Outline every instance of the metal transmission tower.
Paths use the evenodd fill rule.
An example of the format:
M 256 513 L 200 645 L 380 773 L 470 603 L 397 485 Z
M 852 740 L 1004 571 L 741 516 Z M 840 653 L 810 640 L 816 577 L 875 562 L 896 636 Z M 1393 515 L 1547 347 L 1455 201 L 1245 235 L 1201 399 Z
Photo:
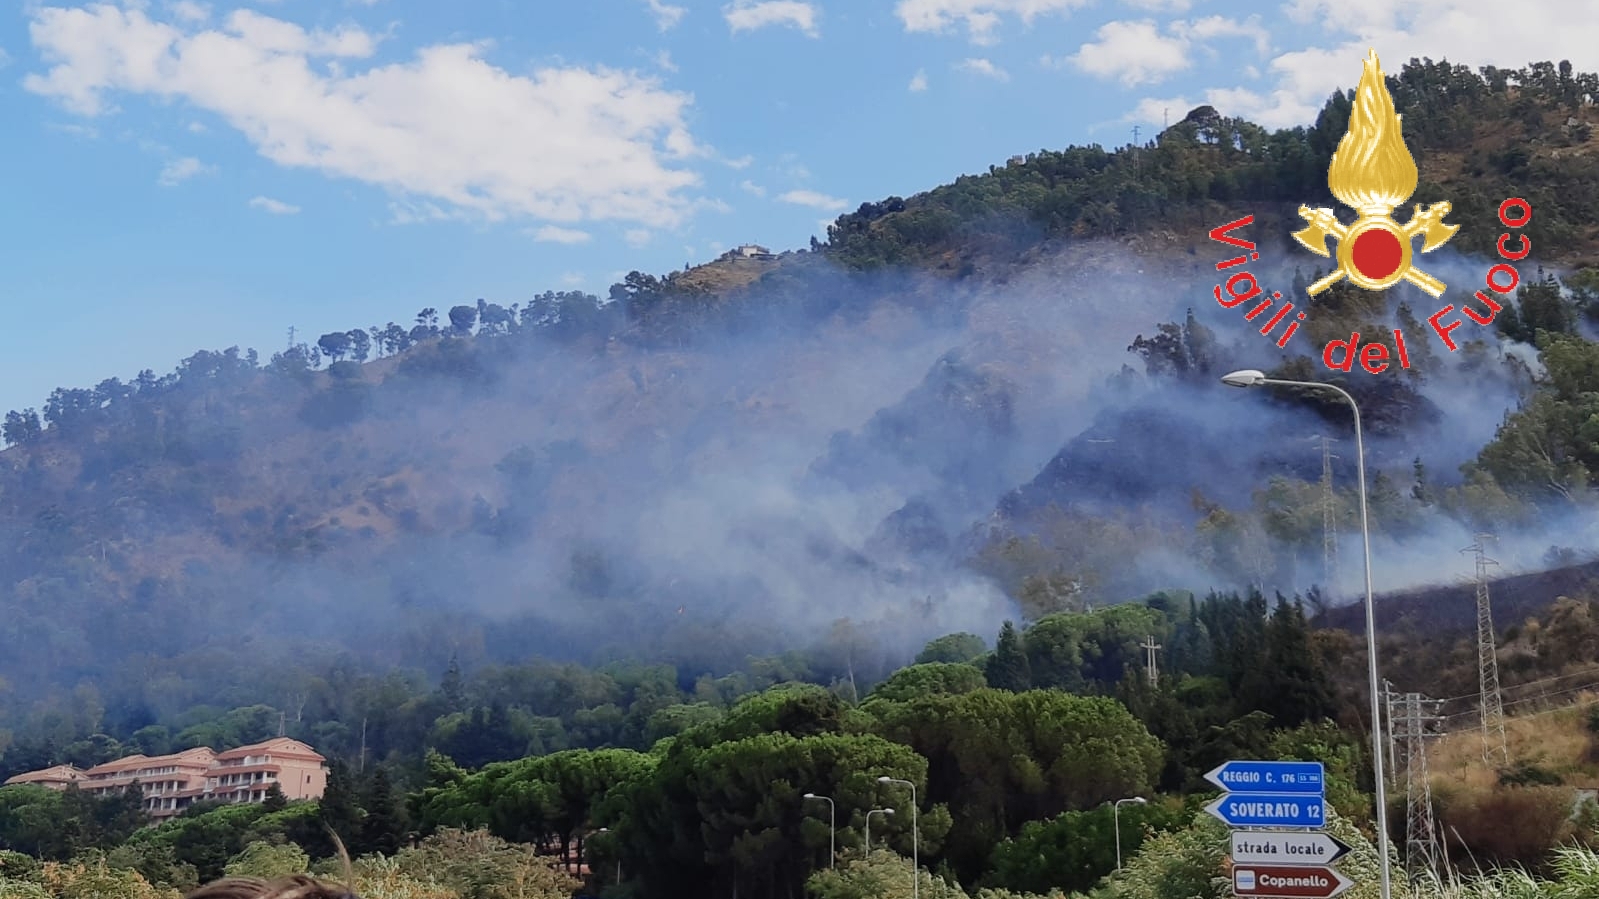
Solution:
M 1488 566 L 1499 564 L 1485 556 L 1485 541 L 1495 538 L 1492 534 L 1478 533 L 1474 544 L 1461 552 L 1474 553 L 1475 560 L 1476 600 L 1481 722 L 1485 760 L 1490 766 L 1508 764 L 1508 757 L 1497 663 L 1496 634 L 1492 619 L 1487 572 Z
M 1426 760 L 1425 739 L 1438 735 L 1429 731 L 1432 725 L 1441 719 L 1437 712 L 1443 701 L 1425 699 L 1420 693 L 1410 692 L 1400 698 L 1401 716 L 1395 723 L 1395 738 L 1404 740 L 1404 772 L 1407 814 L 1406 835 L 1406 864 L 1413 876 L 1423 871 L 1437 872 L 1441 859 Z
M 1146 651 L 1146 669 L 1151 688 L 1158 686 L 1158 676 L 1156 656 L 1156 651 L 1164 647 L 1160 644 L 1155 643 L 1152 635 L 1146 637 L 1146 642 L 1138 645 Z

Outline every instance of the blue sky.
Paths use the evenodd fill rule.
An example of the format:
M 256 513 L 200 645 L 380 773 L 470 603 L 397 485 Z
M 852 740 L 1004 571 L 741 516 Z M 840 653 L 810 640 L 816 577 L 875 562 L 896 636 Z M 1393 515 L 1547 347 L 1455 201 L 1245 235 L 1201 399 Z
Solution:
M 1201 0 L 716 0 L 457 0 L 276 0 L 244 5 L 161 2 L 26 5 L 0 22 L 0 161 L 13 176 L 0 194 L 0 290 L 11 326 L 0 331 L 0 410 L 41 405 L 50 390 L 153 369 L 162 374 L 198 348 L 256 347 L 264 358 L 285 346 L 290 325 L 311 342 L 325 331 L 410 321 L 417 310 L 485 299 L 509 305 L 550 288 L 604 292 L 630 268 L 661 274 L 748 241 L 778 249 L 804 246 L 835 214 L 892 194 L 909 195 L 1028 151 L 1094 142 L 1118 147 L 1205 102 L 1272 127 L 1308 123 L 1331 89 L 1354 85 L 1368 45 L 1392 72 L 1411 56 L 1502 67 L 1570 57 L 1580 70 L 1599 68 L 1599 0 L 1521 6 L 1512 18 L 1488 0 L 1228 2 Z

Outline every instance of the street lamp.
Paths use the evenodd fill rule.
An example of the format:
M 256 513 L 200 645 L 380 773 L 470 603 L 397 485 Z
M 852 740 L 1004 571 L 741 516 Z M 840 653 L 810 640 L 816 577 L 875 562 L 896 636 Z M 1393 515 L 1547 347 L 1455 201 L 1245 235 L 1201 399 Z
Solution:
M 865 854 L 868 859 L 870 855 L 870 819 L 872 814 L 882 814 L 886 817 L 894 814 L 894 808 L 881 808 L 868 811 L 865 820 L 865 834 L 864 832 Z
M 620 886 L 621 880 L 621 861 L 619 849 L 613 839 L 613 849 L 617 849 L 616 870 L 616 884 Z M 603 827 L 598 829 L 595 833 L 610 833 L 608 828 Z
M 836 856 L 836 807 L 833 799 L 809 792 L 803 795 L 803 799 L 827 801 L 830 809 L 830 862 L 829 867 L 833 869 Z
M 917 822 L 917 800 L 915 786 L 911 781 L 889 777 L 885 775 L 878 778 L 879 784 L 886 784 L 893 783 L 906 785 L 910 790 L 911 796 L 913 843 L 913 899 L 919 899 L 919 832 Z
M 1144 804 L 1147 800 L 1142 797 L 1132 797 L 1118 800 L 1113 803 L 1113 822 L 1115 834 L 1116 850 L 1116 868 L 1119 872 L 1122 867 L 1122 855 L 1119 824 L 1119 806 L 1124 803 Z
M 1380 688 L 1372 581 L 1365 467 L 1360 412 L 1355 399 L 1343 389 L 1330 383 L 1271 379 L 1258 370 L 1238 370 L 1221 377 L 1223 383 L 1233 387 L 1290 386 L 1330 391 L 1342 397 L 1352 408 L 1356 441 L 1360 517 L 1364 551 L 1365 605 L 1367 634 L 1369 689 L 1372 721 L 1372 744 L 1376 807 L 1376 821 L 1381 859 L 1380 899 L 1391 899 L 1391 886 L 1386 788 L 1383 763 L 1384 752 L 1379 692 Z

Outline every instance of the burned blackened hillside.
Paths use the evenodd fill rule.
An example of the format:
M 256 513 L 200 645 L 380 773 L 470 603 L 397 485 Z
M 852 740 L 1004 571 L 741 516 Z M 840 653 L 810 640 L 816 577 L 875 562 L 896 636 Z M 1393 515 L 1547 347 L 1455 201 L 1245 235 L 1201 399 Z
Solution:
M 1016 452 L 1015 382 L 971 360 L 968 352 L 952 349 L 937 360 L 921 383 L 901 400 L 876 412 L 860 430 L 833 434 L 826 453 L 811 466 L 812 476 L 829 479 L 853 491 L 888 488 L 912 496 L 917 509 L 900 511 L 898 518 L 913 511 L 923 533 L 911 542 L 924 546 L 939 539 L 929 531 L 957 527 L 1009 486 L 1007 458 Z

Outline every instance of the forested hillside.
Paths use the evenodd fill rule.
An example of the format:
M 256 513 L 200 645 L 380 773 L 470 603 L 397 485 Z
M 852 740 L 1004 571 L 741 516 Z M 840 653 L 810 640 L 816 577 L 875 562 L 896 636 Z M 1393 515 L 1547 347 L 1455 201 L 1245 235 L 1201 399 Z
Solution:
M 805 790 L 868 802 L 867 767 L 916 781 L 925 801 L 923 863 L 965 885 L 1048 892 L 1027 867 L 1063 830 L 1104 829 L 1104 800 L 1158 788 L 1172 800 L 1122 814 L 1177 829 L 1212 761 L 1249 752 L 1341 758 L 1339 811 L 1362 822 L 1362 656 L 1350 634 L 1307 623 L 1358 590 L 1353 441 L 1346 407 L 1296 393 L 1227 391 L 1217 378 L 1238 367 L 1344 384 L 1365 413 L 1377 580 L 1385 590 L 1449 582 L 1471 570 L 1456 551 L 1487 528 L 1507 570 L 1578 565 L 1595 545 L 1593 405 L 1599 394 L 1599 146 L 1592 133 L 1599 80 L 1560 62 L 1504 72 L 1416 60 L 1388 80 L 1423 177 L 1411 203 L 1451 202 L 1460 233 L 1424 264 L 1450 286 L 1440 301 L 1407 286 L 1376 295 L 1341 284 L 1309 302 L 1309 322 L 1283 351 L 1210 297 L 1226 249 L 1206 232 L 1251 213 L 1262 285 L 1302 296 L 1320 261 L 1287 240 L 1300 204 L 1332 206 L 1326 165 L 1349 120 L 1350 95 L 1333 96 L 1313 127 L 1270 132 L 1201 106 L 1145 146 L 1044 151 L 916 196 L 861 205 L 806 249 L 655 276 L 633 271 L 604 298 L 568 291 L 436 305 L 271 353 L 202 350 L 170 372 L 57 390 L 38 408 L 9 412 L 0 435 L 0 774 L 205 744 L 220 749 L 285 730 L 345 765 L 320 807 L 216 811 L 133 836 L 126 815 L 33 789 L 0 789 L 0 845 L 61 861 L 97 847 L 166 885 L 217 874 L 252 842 L 280 836 L 325 856 L 309 815 L 391 856 L 408 830 L 487 826 L 500 838 L 576 852 L 575 834 L 611 827 L 610 856 L 654 895 L 792 895 L 825 857 L 826 823 L 799 814 Z M 1510 195 L 1534 208 L 1520 288 L 1491 327 L 1462 327 L 1449 353 L 1423 322 L 1443 302 L 1460 307 L 1479 287 Z M 1599 655 L 1569 607 L 1590 607 L 1585 579 L 1528 593 L 1518 619 L 1568 595 L 1563 641 L 1529 647 L 1507 684 L 1581 671 Z M 1400 690 L 1476 676 L 1453 631 L 1421 623 L 1426 642 L 1391 645 Z M 1413 367 L 1377 375 L 1328 372 L 1321 347 L 1354 331 L 1384 341 L 1404 331 Z M 1111 869 L 1102 850 L 1069 844 L 1080 883 L 1085 891 Z M 1163 681 L 1145 685 L 1138 642 L 1161 641 Z M 1499 797 L 1547 819 L 1558 798 Z M 873 821 L 901 849 L 908 820 Z M 1325 568 L 1329 518 L 1342 562 Z M 1323 486 L 1323 437 L 1333 439 L 1329 486 Z

